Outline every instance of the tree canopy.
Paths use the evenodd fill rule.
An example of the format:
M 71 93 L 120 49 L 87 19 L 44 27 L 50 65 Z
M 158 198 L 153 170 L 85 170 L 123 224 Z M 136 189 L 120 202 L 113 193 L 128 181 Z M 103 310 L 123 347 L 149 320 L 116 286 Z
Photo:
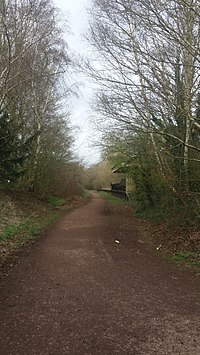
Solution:
M 3 0 L 0 6 L 0 126 L 0 144 L 1 148 L 0 163 L 0 182 L 8 187 L 28 189 L 48 193 L 48 187 L 57 184 L 61 186 L 57 189 L 62 190 L 64 175 L 67 179 L 68 170 L 67 166 L 73 159 L 72 149 L 73 145 L 73 132 L 69 120 L 69 109 L 63 108 L 69 106 L 70 87 L 67 83 L 72 62 L 68 52 L 68 46 L 64 39 L 60 13 L 51 0 Z
M 90 12 L 90 28 L 86 36 L 98 59 L 98 66 L 96 60 L 88 62 L 84 65 L 89 76 L 94 79 L 97 86 L 96 96 L 94 100 L 94 107 L 97 113 L 95 118 L 103 134 L 103 152 L 108 154 L 111 159 L 117 159 L 123 162 L 128 158 L 131 174 L 135 175 L 145 164 L 149 171 L 149 185 L 153 184 L 150 196 L 156 190 L 152 176 L 158 175 L 165 184 L 166 189 L 182 200 L 185 195 L 200 190 L 199 172 L 200 152 L 199 93 L 200 15 L 200 5 L 198 0 L 144 1 L 140 0 L 133 1 L 127 0 L 93 0 Z M 144 171 L 140 178 L 147 178 Z

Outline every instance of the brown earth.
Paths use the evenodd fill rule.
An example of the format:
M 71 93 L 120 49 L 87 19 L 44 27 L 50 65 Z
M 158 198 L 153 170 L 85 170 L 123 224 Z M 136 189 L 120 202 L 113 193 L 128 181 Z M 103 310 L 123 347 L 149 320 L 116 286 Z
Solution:
M 0 307 L 0 355 L 65 355 L 107 355 L 152 354 L 161 355 L 165 354 L 200 355 L 200 290 L 199 279 L 189 271 L 183 270 L 163 260 L 156 253 L 147 231 L 139 220 L 123 213 L 121 208 L 108 208 L 102 198 L 94 194 L 88 204 L 73 211 L 64 217 L 31 248 L 25 250 L 20 260 L 1 284 Z

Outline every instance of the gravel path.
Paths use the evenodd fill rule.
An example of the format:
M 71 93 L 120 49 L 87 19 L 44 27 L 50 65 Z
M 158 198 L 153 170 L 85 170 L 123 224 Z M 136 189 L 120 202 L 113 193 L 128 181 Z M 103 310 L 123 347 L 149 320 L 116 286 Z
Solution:
M 199 278 L 164 261 L 154 252 L 140 221 L 120 212 L 120 208 L 109 209 L 98 195 L 93 194 L 91 201 L 86 205 L 76 209 L 61 220 L 29 250 L 25 251 L 21 259 L 1 285 L 0 306 L 0 355 L 97 355 L 128 355 L 132 354 L 157 355 L 165 354 L 200 355 L 200 287 Z

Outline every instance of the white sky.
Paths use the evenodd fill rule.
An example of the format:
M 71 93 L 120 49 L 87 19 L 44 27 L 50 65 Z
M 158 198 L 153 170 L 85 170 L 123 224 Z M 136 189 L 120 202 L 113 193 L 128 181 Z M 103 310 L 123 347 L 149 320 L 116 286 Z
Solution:
M 87 164 L 92 164 L 98 162 L 100 159 L 100 154 L 98 149 L 94 147 L 91 143 L 93 137 L 96 133 L 92 131 L 89 117 L 91 114 L 91 110 L 89 104 L 92 94 L 92 90 L 88 80 L 81 75 L 77 75 L 75 80 L 80 83 L 79 91 L 80 91 L 79 99 L 73 99 L 73 106 L 71 118 L 72 125 L 80 126 L 76 135 L 75 152 Z M 90 0 L 53 0 L 54 4 L 62 11 L 64 17 L 68 20 L 71 34 L 66 33 L 66 40 L 69 46 L 70 50 L 78 54 L 81 54 L 87 56 L 90 50 L 88 46 L 83 40 L 82 35 L 87 29 L 88 19 L 86 8 L 89 8 L 90 4 Z

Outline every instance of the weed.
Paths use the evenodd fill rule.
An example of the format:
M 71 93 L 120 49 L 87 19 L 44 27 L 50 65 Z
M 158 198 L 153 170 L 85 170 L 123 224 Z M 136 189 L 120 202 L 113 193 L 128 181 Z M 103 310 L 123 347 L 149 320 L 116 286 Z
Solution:
M 0 196 L 0 215 L 0 263 L 4 263 L 5 259 L 15 251 L 23 247 L 36 239 L 39 234 L 53 224 L 58 217 L 65 213 L 70 208 L 65 199 L 53 197 L 45 201 L 32 196 L 19 196 L 15 194 L 15 195 L 11 197 L 6 195 Z M 56 206 L 63 206 L 59 208 Z
M 15 248 L 20 246 L 24 244 L 29 240 L 33 238 L 43 230 L 47 227 L 54 222 L 60 213 L 55 211 L 50 212 L 49 210 L 47 215 L 40 216 L 36 216 L 27 219 L 18 224 L 13 224 L 8 226 L 1 232 L 0 237 L 0 242 L 4 242 L 9 240 L 17 236 L 18 240 L 14 242 L 14 246 Z
M 166 215 L 164 215 L 164 212 L 160 209 L 147 209 L 143 210 L 136 210 L 135 215 L 139 218 L 145 219 L 153 222 L 154 223 L 159 223 L 161 220 L 162 222 L 165 217 L 166 219 Z
M 113 195 L 109 192 L 105 192 L 103 191 L 98 193 L 103 197 L 104 198 L 105 198 L 108 203 L 114 205 L 124 205 L 128 203 L 128 202 L 123 199 L 119 197 L 117 197 Z
M 64 199 L 59 197 L 55 197 L 51 196 L 52 197 L 48 197 L 47 200 L 48 203 L 53 206 L 60 206 L 65 205 L 67 204 L 67 200 Z
M 6 227 L 2 232 L 0 236 L 0 241 L 5 241 L 11 238 L 15 235 L 20 233 L 23 232 L 24 228 L 24 224 L 22 223 L 20 224 L 13 224 Z
M 84 190 L 80 196 L 78 196 L 80 201 L 86 201 L 91 197 L 91 193 L 87 190 Z
M 200 270 L 200 264 L 199 253 L 186 251 L 180 251 L 175 254 L 169 257 L 169 259 L 177 263 L 184 263 L 188 265 L 190 265 L 196 267 L 199 272 Z

